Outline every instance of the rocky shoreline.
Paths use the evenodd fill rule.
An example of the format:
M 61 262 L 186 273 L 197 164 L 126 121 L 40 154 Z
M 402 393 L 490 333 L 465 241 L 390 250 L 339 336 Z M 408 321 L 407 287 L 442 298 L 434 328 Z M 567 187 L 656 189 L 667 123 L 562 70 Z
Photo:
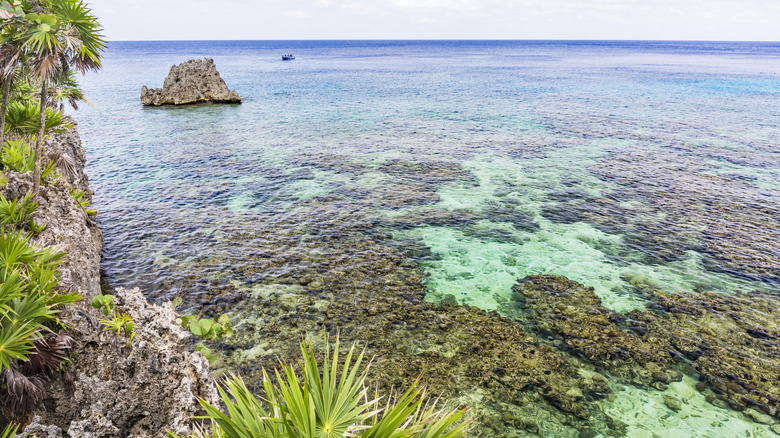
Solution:
M 192 417 L 199 414 L 198 398 L 203 398 L 213 403 L 218 402 L 215 382 L 209 375 L 208 362 L 200 353 L 190 353 L 185 345 L 191 334 L 176 323 L 177 316 L 170 303 L 159 306 L 149 304 L 139 290 L 117 289 L 115 299 L 117 310 L 134 318 L 136 336 L 130 345 L 97 322 L 101 316 L 91 305 L 92 298 L 100 293 L 100 258 L 103 242 L 99 226 L 75 200 L 68 190 L 86 190 L 89 196 L 88 179 L 84 171 L 86 155 L 75 127 L 66 133 L 53 135 L 46 145 L 47 151 L 67 155 L 70 159 L 60 161 L 72 164 L 69 169 L 61 169 L 64 179 L 52 185 L 43 185 L 34 219 L 47 228 L 31 241 L 38 247 L 55 247 L 68 253 L 58 268 L 61 278 L 61 286 L 82 293 L 84 300 L 61 312 L 60 318 L 71 327 L 69 333 L 75 340 L 67 369 L 75 381 L 66 384 L 63 374 L 52 377 L 47 385 L 46 396 L 33 421 L 20 436 L 52 437 L 165 437 L 167 429 L 182 434 L 190 432 L 194 424 Z M 22 196 L 32 188 L 32 176 L 10 173 L 7 185 L 0 190 L 8 198 Z

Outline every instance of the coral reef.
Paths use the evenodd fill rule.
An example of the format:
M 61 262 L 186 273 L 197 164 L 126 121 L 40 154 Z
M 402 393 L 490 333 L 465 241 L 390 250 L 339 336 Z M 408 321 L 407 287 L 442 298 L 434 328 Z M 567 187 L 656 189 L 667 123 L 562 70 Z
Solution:
M 759 291 L 729 295 L 713 293 L 687 293 L 665 294 L 657 291 L 653 292 L 655 305 L 650 311 L 637 310 L 621 315 L 604 308 L 592 289 L 560 276 L 529 276 L 518 282 L 513 289 L 521 306 L 525 309 L 529 330 L 543 338 L 561 340 L 563 348 L 595 364 L 602 371 L 632 383 L 650 385 L 656 382 L 667 383 L 680 377 L 678 369 L 694 370 L 703 383 L 698 389 L 712 391 L 712 401 L 723 400 L 735 409 L 755 408 L 776 417 L 780 406 L 780 342 L 780 296 Z
M 242 98 L 234 91 L 229 90 L 226 84 L 215 67 L 213 59 L 208 58 L 203 60 L 190 60 L 178 65 L 174 65 L 166 78 L 162 89 L 150 89 L 143 85 L 141 92 L 141 101 L 143 105 L 153 106 L 168 105 L 182 105 L 198 103 L 240 103 Z
M 605 380 L 598 376 L 585 377 L 547 345 L 542 345 L 516 322 L 472 307 L 438 306 L 425 301 L 424 273 L 364 217 L 360 208 L 347 208 L 338 200 L 315 198 L 301 201 L 294 213 L 269 213 L 245 212 L 248 228 L 219 237 L 230 240 L 230 245 L 219 242 L 220 253 L 209 247 L 210 256 L 200 258 L 192 267 L 194 272 L 219 272 L 234 280 L 230 283 L 183 278 L 182 290 L 198 290 L 200 294 L 183 298 L 214 314 L 228 312 L 236 324 L 234 337 L 220 343 L 224 359 L 218 370 L 239 372 L 249 384 L 260 385 L 262 368 L 273 369 L 279 360 L 292 361 L 298 357 L 297 343 L 305 334 L 319 340 L 324 332 L 340 336 L 344 346 L 356 341 L 375 357 L 371 377 L 385 389 L 405 387 L 419 376 L 432 391 L 444 394 L 447 400 L 469 406 L 479 421 L 478 428 L 485 437 L 515 433 L 554 436 L 578 436 L 578 430 L 593 430 L 608 436 L 620 436 L 623 426 L 589 404 L 593 400 L 609 396 L 610 390 Z M 226 263 L 233 254 L 241 254 L 241 263 Z M 214 239 L 203 235 L 202 241 Z
M 682 258 L 687 250 L 700 251 L 704 256 L 703 262 L 708 269 L 763 281 L 777 281 L 780 277 L 780 266 L 777 255 L 780 251 L 780 192 L 761 189 L 744 181 L 728 177 L 709 174 L 713 166 L 674 152 L 660 152 L 643 149 L 629 149 L 602 161 L 590 169 L 601 178 L 619 183 L 620 187 L 599 197 L 546 206 L 542 214 L 550 220 L 567 223 L 582 221 L 587 222 L 606 232 L 626 234 L 626 246 L 646 255 L 646 262 L 661 263 Z
M 371 379 L 382 392 L 405 387 L 418 378 L 433 392 L 443 394 L 445 400 L 467 406 L 478 421 L 476 436 L 502 436 L 513 433 L 549 436 L 579 436 L 579 430 L 589 430 L 609 436 L 622 436 L 623 425 L 614 421 L 588 403 L 608 396 L 611 392 L 604 378 L 598 375 L 584 377 L 550 347 L 540 343 L 517 323 L 473 307 L 436 305 L 424 301 L 420 282 L 405 285 L 411 290 L 399 291 L 397 282 L 391 280 L 396 272 L 378 272 L 372 277 L 389 283 L 388 289 L 360 285 L 352 293 L 345 291 L 346 285 L 358 283 L 364 272 L 343 269 L 331 275 L 323 274 L 311 283 L 292 285 L 272 284 L 254 287 L 252 291 L 236 289 L 235 293 L 244 295 L 244 299 L 232 305 L 231 316 L 240 322 L 236 328 L 236 337 L 223 345 L 224 369 L 237 371 L 256 386 L 261 384 L 261 368 L 274 368 L 279 360 L 291 361 L 299 354 L 294 343 L 306 335 L 316 340 L 325 332 L 339 336 L 344 346 L 356 341 L 373 357 Z M 382 257 L 360 263 L 378 267 L 382 265 Z

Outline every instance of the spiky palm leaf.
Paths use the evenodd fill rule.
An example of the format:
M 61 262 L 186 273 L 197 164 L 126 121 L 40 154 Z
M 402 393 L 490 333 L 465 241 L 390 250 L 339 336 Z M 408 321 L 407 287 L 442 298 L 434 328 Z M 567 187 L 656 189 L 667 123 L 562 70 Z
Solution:
M 4 272 L 8 272 L 15 269 L 20 265 L 30 263 L 38 257 L 39 252 L 33 249 L 29 244 L 29 237 L 24 236 L 23 232 L 10 232 L 0 231 L 0 278 L 4 279 Z
M 76 79 L 75 71 L 69 70 L 66 74 L 62 75 L 57 81 L 52 83 L 52 88 L 50 92 L 51 98 L 51 103 L 58 108 L 60 112 L 64 111 L 66 101 L 75 110 L 79 110 L 78 102 L 83 101 L 90 103 L 86 98 Z
M 265 370 L 263 383 L 266 409 L 249 391 L 241 379 L 234 376 L 225 380 L 224 387 L 219 389 L 222 400 L 227 409 L 226 414 L 203 400 L 199 401 L 208 414 L 204 418 L 212 420 L 213 430 L 210 435 L 214 437 L 239 438 L 347 437 L 354 436 L 377 438 L 413 437 L 422 438 L 455 438 L 467 434 L 469 421 L 461 422 L 465 411 L 452 411 L 436 408 L 436 402 L 428 403 L 426 391 L 419 389 L 416 383 L 400 397 L 388 401 L 384 407 L 380 406 L 380 397 L 370 398 L 364 384 L 369 367 L 359 372 L 365 353 L 359 353 L 353 362 L 355 346 L 350 349 L 340 370 L 339 347 L 338 340 L 332 355 L 326 338 L 326 351 L 321 374 L 310 342 L 301 343 L 301 380 L 293 367 L 282 364 L 282 372 L 275 372 L 279 387 L 274 387 Z M 194 437 L 206 437 L 200 431 Z
M 48 154 L 48 160 L 52 163 L 70 180 L 74 178 L 78 175 L 78 172 L 75 159 L 70 155 L 59 149 L 55 149 Z
M 21 139 L 6 141 L 1 153 L 0 158 L 4 168 L 16 172 L 23 173 L 31 171 L 34 165 L 34 157 L 31 149 L 26 141 Z
M 34 341 L 33 349 L 29 353 L 27 361 L 22 366 L 22 370 L 25 375 L 35 375 L 48 374 L 58 369 L 61 363 L 66 360 L 68 351 L 72 348 L 73 343 L 73 339 L 63 331 L 61 329 L 58 333 L 51 332 L 40 337 Z
M 0 437 L 1 438 L 13 438 L 15 435 L 17 431 L 19 426 L 16 424 L 9 424 L 5 429 Z
M 6 112 L 6 123 L 5 128 L 6 132 L 10 132 L 26 138 L 33 138 L 38 134 L 40 109 L 38 104 L 32 101 L 16 100 L 8 105 Z M 44 134 L 49 134 L 55 132 L 64 132 L 72 127 L 61 112 L 52 108 L 47 108 L 44 123 Z
M 57 287 L 59 279 L 55 267 L 64 253 L 47 250 L 39 251 L 29 246 L 29 237 L 20 232 L 8 232 L 0 230 L 0 371 L 9 368 L 12 360 L 24 360 L 34 347 L 33 342 L 44 328 L 44 324 L 57 324 L 55 317 L 60 307 L 77 301 L 82 298 L 78 293 L 72 292 L 61 293 Z
M 80 0 L 42 0 L 28 4 L 28 11 L 24 19 L 24 32 L 14 40 L 14 44 L 20 45 L 30 56 L 31 73 L 41 81 L 39 130 L 36 138 L 35 153 L 35 166 L 33 174 L 33 194 L 38 197 L 41 178 L 41 161 L 45 120 L 45 108 L 48 101 L 48 86 L 50 81 L 63 77 L 72 68 L 83 73 L 101 68 L 101 54 L 105 47 L 105 42 L 101 34 L 102 28 L 88 7 Z
M 0 227 L 17 227 L 24 224 L 30 220 L 30 217 L 37 207 L 37 203 L 33 200 L 30 194 L 18 199 L 8 200 L 4 195 L 0 194 Z

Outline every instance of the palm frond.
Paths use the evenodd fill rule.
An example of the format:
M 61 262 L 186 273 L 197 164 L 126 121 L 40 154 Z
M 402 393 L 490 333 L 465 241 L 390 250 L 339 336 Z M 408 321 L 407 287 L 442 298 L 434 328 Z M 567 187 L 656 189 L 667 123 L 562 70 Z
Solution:
M 18 424 L 9 424 L 4 430 L 0 438 L 12 438 L 15 436 L 19 426 Z
M 25 375 L 47 374 L 56 370 L 63 361 L 67 358 L 67 354 L 73 344 L 73 338 L 68 335 L 62 330 L 57 333 L 49 333 L 36 339 L 33 344 L 33 348 L 28 355 L 27 361 L 23 364 L 22 369 Z
M 365 351 L 356 354 L 355 345 L 350 349 L 342 363 L 337 340 L 332 354 L 326 337 L 325 358 L 320 369 L 310 340 L 301 343 L 300 376 L 292 366 L 282 364 L 275 374 L 278 387 L 273 385 L 267 373 L 263 371 L 264 406 L 250 393 L 241 379 L 235 376 L 226 379 L 219 391 L 226 409 L 225 413 L 203 400 L 199 401 L 208 414 L 202 418 L 212 420 L 214 437 L 238 438 L 261 437 L 306 437 L 319 438 L 352 437 L 388 438 L 455 438 L 467 434 L 470 422 L 463 419 L 465 411 L 437 408 L 437 401 L 430 402 L 424 388 L 420 389 L 417 382 L 401 396 L 388 398 L 385 406 L 380 406 L 380 396 L 370 398 L 364 385 L 369 367 L 361 368 Z M 206 437 L 196 433 L 197 437 Z
M 43 399 L 45 391 L 45 382 L 39 377 L 35 376 L 29 377 L 20 372 L 10 369 L 8 369 L 2 372 L 2 378 L 6 386 L 6 390 L 2 397 L 6 407 L 11 414 L 13 419 L 19 421 L 24 421 L 26 416 L 33 411 L 35 407 L 39 405 Z

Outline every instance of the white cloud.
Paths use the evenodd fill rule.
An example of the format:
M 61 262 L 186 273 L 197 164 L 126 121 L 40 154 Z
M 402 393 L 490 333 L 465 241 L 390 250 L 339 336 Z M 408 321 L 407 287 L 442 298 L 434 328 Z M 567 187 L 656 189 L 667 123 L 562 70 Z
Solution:
M 484 5 L 484 3 L 477 0 L 390 0 L 390 3 L 394 6 L 404 9 L 416 9 L 439 10 L 452 10 L 464 12 L 475 11 L 481 9 L 480 5 Z
M 779 40 L 780 1 L 776 0 L 220 0 L 87 0 L 100 18 L 110 39 L 339 39 L 406 38 L 587 39 L 684 39 Z

